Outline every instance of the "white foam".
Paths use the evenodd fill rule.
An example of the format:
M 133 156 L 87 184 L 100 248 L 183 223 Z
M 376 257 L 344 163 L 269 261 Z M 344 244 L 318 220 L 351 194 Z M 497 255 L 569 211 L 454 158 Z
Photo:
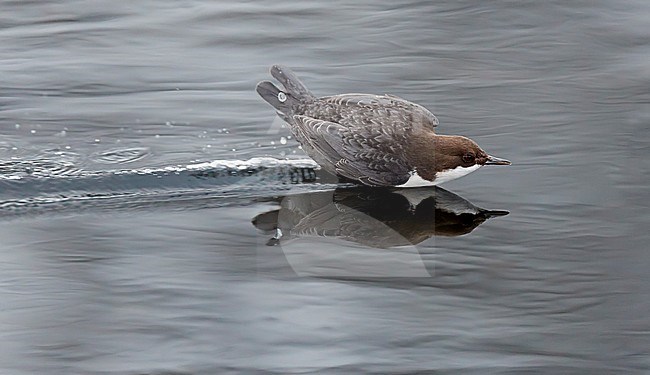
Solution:
M 236 169 L 245 169 L 263 167 L 269 168 L 279 166 L 290 166 L 298 168 L 309 168 L 320 169 L 319 165 L 314 161 L 310 159 L 278 159 L 270 157 L 256 157 L 246 160 L 219 160 L 208 162 L 186 165 L 186 170 L 197 170 L 221 168 Z

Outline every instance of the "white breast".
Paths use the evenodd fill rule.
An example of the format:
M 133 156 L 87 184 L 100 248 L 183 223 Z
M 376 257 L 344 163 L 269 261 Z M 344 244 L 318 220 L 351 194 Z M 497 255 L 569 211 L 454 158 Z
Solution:
M 418 175 L 417 171 L 413 173 L 407 182 L 401 185 L 396 186 L 399 187 L 410 187 L 433 186 L 459 178 L 479 169 L 482 166 L 477 164 L 470 167 L 465 167 L 459 166 L 455 168 L 436 173 L 436 177 L 433 181 L 429 181 L 424 179 Z

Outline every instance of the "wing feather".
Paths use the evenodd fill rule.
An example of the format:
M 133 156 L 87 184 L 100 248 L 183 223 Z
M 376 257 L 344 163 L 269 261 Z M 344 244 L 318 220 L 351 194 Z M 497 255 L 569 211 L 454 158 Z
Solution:
M 439 123 L 438 119 L 428 110 L 422 106 L 392 95 L 348 94 L 338 95 L 320 98 L 307 109 L 303 114 L 314 118 L 346 124 L 364 125 L 370 123 L 388 126 L 392 124 L 399 124 L 404 127 L 411 126 L 422 126 L 432 131 Z
M 359 181 L 365 184 L 375 186 L 392 186 L 399 185 L 407 181 L 409 177 L 410 167 L 407 162 L 404 146 L 410 130 L 400 126 L 389 128 L 374 126 L 365 126 L 356 124 L 344 124 L 296 114 L 293 118 L 294 132 L 305 148 L 314 152 L 313 158 L 327 169 L 332 170 L 340 176 Z

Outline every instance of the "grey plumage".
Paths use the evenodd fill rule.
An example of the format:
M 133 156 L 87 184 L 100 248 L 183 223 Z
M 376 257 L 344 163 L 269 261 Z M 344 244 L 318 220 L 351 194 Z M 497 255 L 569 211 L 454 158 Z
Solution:
M 411 164 L 407 149 L 411 135 L 422 127 L 431 133 L 438 124 L 437 118 L 423 107 L 392 95 L 344 94 L 317 98 L 306 88 L 289 68 L 275 65 L 271 69 L 271 74 L 286 88 L 282 91 L 269 81 L 260 82 L 257 86 L 257 92 L 276 109 L 279 115 L 289 124 L 294 135 L 303 147 L 304 151 L 325 169 L 332 173 L 373 186 L 395 186 L 406 182 L 414 168 Z M 283 93 L 286 98 L 283 102 L 278 99 Z
M 409 177 L 410 168 L 405 148 L 407 133 L 402 127 L 382 128 L 370 126 L 346 126 L 340 123 L 325 121 L 301 115 L 294 115 L 296 136 L 317 152 L 319 158 L 324 155 L 325 162 L 317 161 L 327 170 L 338 175 L 373 186 L 392 186 L 401 184 L 407 181 Z M 391 143 L 390 147 L 379 147 Z

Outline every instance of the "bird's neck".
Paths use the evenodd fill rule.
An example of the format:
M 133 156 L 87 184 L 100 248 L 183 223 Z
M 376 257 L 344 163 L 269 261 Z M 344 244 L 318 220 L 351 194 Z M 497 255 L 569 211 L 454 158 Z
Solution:
M 454 158 L 451 149 L 454 143 L 454 136 L 439 135 L 432 133 L 427 133 L 418 137 L 412 137 L 410 147 L 412 151 L 410 154 L 410 163 L 415 169 L 421 178 L 431 181 L 435 179 L 437 173 L 454 167 Z

